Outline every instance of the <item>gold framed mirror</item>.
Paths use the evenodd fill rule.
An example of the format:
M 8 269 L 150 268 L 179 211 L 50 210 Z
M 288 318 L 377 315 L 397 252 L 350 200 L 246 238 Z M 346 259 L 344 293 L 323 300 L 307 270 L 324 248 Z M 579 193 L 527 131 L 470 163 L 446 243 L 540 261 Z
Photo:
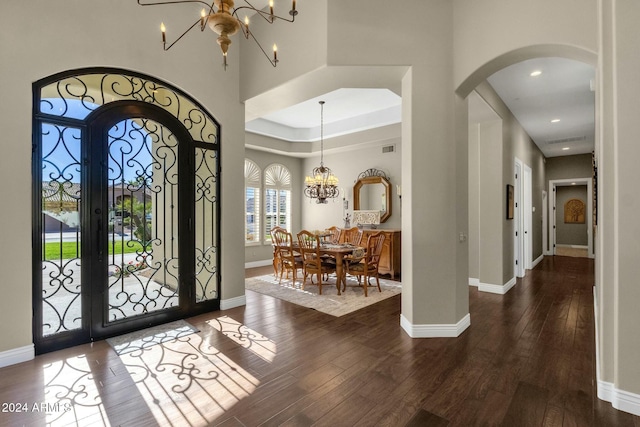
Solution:
M 380 210 L 380 223 L 384 223 L 392 214 L 392 210 L 391 185 L 389 179 L 383 171 L 371 168 L 360 174 L 353 188 L 354 199 L 353 204 L 354 210 Z

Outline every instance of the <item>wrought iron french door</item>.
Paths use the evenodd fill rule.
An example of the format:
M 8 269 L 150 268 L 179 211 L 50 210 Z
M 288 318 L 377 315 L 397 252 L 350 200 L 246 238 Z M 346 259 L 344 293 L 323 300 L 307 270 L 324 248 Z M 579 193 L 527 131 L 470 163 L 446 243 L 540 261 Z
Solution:
M 219 308 L 219 178 L 218 145 L 194 140 L 191 134 L 174 115 L 162 108 L 145 102 L 127 100 L 113 102 L 96 109 L 80 121 L 71 119 L 41 115 L 34 122 L 35 139 L 34 150 L 34 303 L 34 342 L 39 353 L 131 331 Z
M 86 276 L 91 284 L 91 334 L 94 339 L 180 317 L 186 314 L 193 286 L 188 266 L 194 266 L 193 209 L 193 193 L 188 190 L 193 187 L 193 161 L 189 161 L 189 147 L 193 146 L 189 134 L 175 123 L 175 118 L 160 108 L 144 105 L 130 105 L 126 101 L 123 106 L 115 102 L 100 110 L 97 115 L 89 120 L 90 165 L 95 165 L 88 174 L 90 199 L 88 208 L 89 244 L 91 251 L 86 256 Z

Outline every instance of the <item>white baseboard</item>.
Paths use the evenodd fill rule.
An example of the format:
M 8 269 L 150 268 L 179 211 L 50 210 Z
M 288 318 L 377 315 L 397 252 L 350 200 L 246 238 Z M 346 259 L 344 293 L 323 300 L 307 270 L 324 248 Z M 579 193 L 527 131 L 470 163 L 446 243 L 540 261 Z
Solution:
M 540 255 L 539 257 L 532 262 L 531 269 L 533 269 L 543 260 L 544 256 L 545 255 Z
M 220 304 L 220 309 L 222 310 L 226 310 L 246 305 L 246 295 L 242 295 L 237 297 L 226 299 L 221 299 Z
M 479 283 L 478 288 L 479 291 L 498 294 L 506 294 L 516 283 L 516 278 L 514 277 L 503 285 L 499 285 L 483 283 Z
M 405 316 L 401 314 L 400 321 L 401 326 L 410 337 L 415 338 L 449 337 L 457 337 L 470 326 L 470 314 L 465 315 L 460 321 L 455 324 L 441 324 L 413 325 Z
M 593 287 L 594 301 L 595 344 L 596 366 L 596 374 L 597 394 L 598 398 L 611 403 L 614 408 L 639 416 L 640 416 L 640 395 L 617 389 L 613 383 L 600 380 L 600 350 L 599 346 L 600 342 L 599 319 L 598 303 L 596 287 Z
M 469 286 L 473 286 L 478 287 L 480 284 L 480 280 L 477 278 L 469 278 Z
M 556 247 L 562 247 L 578 249 L 588 249 L 588 246 L 584 245 L 580 245 L 564 244 L 556 244 Z
M 611 403 L 613 407 L 619 410 L 630 413 L 637 416 L 640 416 L 640 395 L 622 390 L 618 389 L 611 383 L 599 380 L 597 382 L 597 392 L 598 398 Z
M 264 260 L 249 262 L 245 263 L 245 269 L 248 268 L 262 267 L 265 266 L 273 265 L 273 260 L 271 259 L 266 259 L 268 260 Z
M 0 353 L 0 368 L 34 359 L 35 355 L 35 349 L 33 344 L 1 352 Z

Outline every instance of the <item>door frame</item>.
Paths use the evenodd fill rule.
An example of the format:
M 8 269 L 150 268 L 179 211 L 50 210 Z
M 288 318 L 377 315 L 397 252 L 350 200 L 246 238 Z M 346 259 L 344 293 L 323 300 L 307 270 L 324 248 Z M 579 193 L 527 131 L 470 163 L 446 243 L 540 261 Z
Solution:
M 522 199 L 523 234 L 523 266 L 526 275 L 526 269 L 531 269 L 533 260 L 532 259 L 533 249 L 532 240 L 532 213 L 533 209 L 532 200 L 532 169 L 527 165 L 523 163 Z
M 595 258 L 593 239 L 593 225 L 592 221 L 593 217 L 593 177 L 586 178 L 560 179 L 549 181 L 549 193 L 550 197 L 549 210 L 549 237 L 550 235 L 549 247 L 547 255 L 556 255 L 556 249 L 556 187 L 563 186 L 580 185 L 587 185 L 587 210 L 586 214 L 588 249 L 588 258 Z
M 542 239 L 543 243 L 542 248 L 544 255 L 548 255 L 548 249 L 549 245 L 548 244 L 549 240 L 548 235 L 549 235 L 548 230 L 548 214 L 549 210 L 548 205 L 549 205 L 548 198 L 548 193 L 545 189 L 542 192 Z
M 189 272 L 189 267 L 195 264 L 193 249 L 194 245 L 194 229 L 189 227 L 193 222 L 193 203 L 190 203 L 193 192 L 193 160 L 189 158 L 189 149 L 194 146 L 193 140 L 182 124 L 171 114 L 158 106 L 138 101 L 123 100 L 110 103 L 103 106 L 87 116 L 87 144 L 89 151 L 90 165 L 104 165 L 93 169 L 89 184 L 94 186 L 89 189 L 90 195 L 86 217 L 89 231 L 83 239 L 83 258 L 90 261 L 82 263 L 84 279 L 89 281 L 91 299 L 91 303 L 83 313 L 90 321 L 89 333 L 91 340 L 101 339 L 154 325 L 180 319 L 190 313 L 190 302 L 193 298 L 193 276 L 182 272 Z M 103 185 L 108 185 L 107 173 L 105 165 L 109 157 L 108 132 L 116 123 L 137 118 L 143 118 L 155 121 L 171 131 L 178 141 L 177 157 L 179 166 L 178 215 L 178 269 L 180 278 L 178 300 L 178 306 L 125 318 L 111 322 L 108 318 L 109 307 L 108 292 L 107 260 L 100 258 L 102 253 L 108 253 L 108 230 L 102 225 L 107 223 L 108 199 Z M 91 253 L 98 250 L 98 257 Z
M 523 229 L 522 206 L 522 178 L 523 162 L 516 157 L 514 161 L 514 237 L 514 277 L 521 278 L 525 276 L 525 271 L 523 257 L 524 252 L 523 241 Z
M 64 71 L 33 82 L 32 113 L 33 144 L 32 155 L 32 261 L 33 341 L 38 354 L 92 341 L 90 319 L 82 314 L 79 325 L 50 335 L 43 335 L 43 263 L 44 233 L 42 209 L 42 124 L 78 128 L 84 145 L 91 136 L 88 117 L 128 103 L 146 109 L 152 109 L 189 134 L 189 155 L 193 164 L 189 179 L 196 181 L 196 195 L 183 194 L 207 205 L 211 216 L 220 219 L 221 209 L 221 126 L 201 104 L 190 96 L 168 83 L 148 75 L 123 69 L 106 67 L 93 67 Z M 221 226 L 218 219 L 208 231 L 205 253 L 198 245 L 188 271 L 181 271 L 193 285 L 189 290 L 190 311 L 176 310 L 176 319 L 220 309 L 221 291 Z M 93 234 L 100 224 L 93 220 L 89 211 L 95 212 L 95 206 L 80 212 L 82 222 L 89 231 L 82 229 L 79 259 L 83 259 L 84 253 L 97 243 Z M 85 114 L 80 117 L 67 113 L 67 100 L 81 103 Z M 81 301 L 81 312 L 91 305 L 92 295 L 83 290 L 75 297 Z M 170 320 L 174 317 L 162 316 L 158 321 L 141 321 L 135 325 L 135 330 Z M 198 181 L 200 167 L 211 172 L 213 179 L 204 184 Z M 198 278 L 198 267 L 207 269 L 209 280 L 202 288 Z M 85 164 L 91 160 L 85 151 L 77 164 Z M 116 335 L 123 331 L 114 329 L 98 338 Z M 86 265 L 81 265 L 83 277 L 79 284 L 84 287 Z M 191 213 L 191 217 L 199 221 L 208 217 Z M 51 101 L 61 101 L 60 113 L 54 105 Z M 82 197 L 89 191 L 88 184 L 83 184 Z M 197 232 L 199 224 L 188 224 Z M 85 176 L 81 181 L 90 182 Z M 195 205 L 188 208 L 195 211 Z

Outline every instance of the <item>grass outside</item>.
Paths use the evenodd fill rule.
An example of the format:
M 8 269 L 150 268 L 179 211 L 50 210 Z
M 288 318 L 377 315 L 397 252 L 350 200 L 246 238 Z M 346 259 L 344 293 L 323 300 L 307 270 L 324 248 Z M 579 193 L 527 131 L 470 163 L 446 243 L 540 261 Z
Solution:
M 44 249 L 44 260 L 48 260 L 71 259 L 80 257 L 80 244 L 75 242 L 50 242 L 45 244 Z M 108 245 L 108 254 L 132 253 L 141 252 L 143 251 L 143 247 L 139 242 L 133 241 L 117 241 Z

